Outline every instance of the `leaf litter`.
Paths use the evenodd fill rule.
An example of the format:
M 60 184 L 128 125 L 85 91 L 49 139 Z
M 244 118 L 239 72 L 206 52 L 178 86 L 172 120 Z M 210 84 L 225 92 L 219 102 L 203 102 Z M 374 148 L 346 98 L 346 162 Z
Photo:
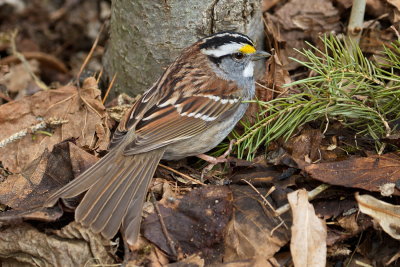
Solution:
M 100 24 L 93 16 L 98 9 L 85 0 L 82 9 L 77 1 L 65 1 L 65 5 L 40 9 L 38 15 L 51 20 L 50 30 L 63 28 L 62 33 L 47 31 L 47 22 L 42 19 L 31 26 L 16 12 L 0 27 L 1 31 L 20 19 L 29 31 L 23 30 L 16 41 L 18 51 L 27 58 L 33 50 L 32 67 L 34 74 L 54 85 L 51 90 L 41 90 L 12 55 L 6 60 L 7 70 L 2 66 L 0 72 L 0 141 L 9 140 L 0 149 L 1 173 L 0 202 L 4 211 L 0 213 L 2 239 L 0 245 L 2 263 L 11 266 L 22 262 L 32 266 L 70 266 L 118 263 L 124 258 L 132 264 L 158 266 L 315 266 L 355 264 L 366 266 L 397 266 L 400 255 L 398 251 L 398 211 L 400 182 L 398 176 L 398 152 L 377 155 L 362 143 L 353 143 L 354 138 L 332 121 L 328 130 L 312 122 L 299 130 L 287 141 L 280 139 L 261 151 L 252 162 L 231 158 L 225 169 L 206 176 L 205 187 L 187 181 L 201 176 L 201 169 L 194 168 L 191 159 L 176 164 L 166 163 L 170 169 L 160 168 L 152 184 L 145 208 L 141 243 L 128 256 L 121 253 L 123 246 L 118 239 L 107 241 L 74 223 L 72 212 L 80 198 L 67 200 L 52 208 L 44 209 L 39 206 L 51 193 L 78 175 L 105 154 L 112 130 L 121 114 L 132 104 L 120 105 L 118 99 L 112 100 L 106 111 L 95 78 L 88 78 L 81 87 L 71 84 L 61 87 L 76 73 L 82 61 L 82 54 L 76 46 L 83 32 L 92 43 L 96 35 L 88 27 L 98 28 Z M 257 84 L 257 98 L 264 101 L 297 91 L 295 87 L 285 88 L 284 83 L 314 74 L 301 69 L 289 56 L 299 57 L 292 49 L 305 47 L 304 39 L 321 46 L 318 37 L 322 32 L 342 32 L 347 18 L 342 17 L 351 7 L 350 1 L 290 1 L 264 1 L 264 21 L 268 35 L 265 46 L 275 49 L 274 57 L 267 63 L 268 75 Z M 390 7 L 378 1 L 368 1 L 370 20 L 361 47 L 368 53 L 378 55 L 382 44 L 396 39 L 396 32 L 384 26 L 398 21 L 398 6 L 395 1 L 389 1 Z M 78 22 L 79 33 L 71 28 L 71 18 L 89 7 L 93 12 Z M 306 193 L 320 186 L 322 182 L 331 186 L 311 200 Z M 97 71 L 103 44 L 100 40 L 100 46 L 95 50 L 93 63 L 88 64 Z M 398 134 L 394 133 L 382 141 L 394 144 L 398 143 Z M 277 217 L 276 211 L 288 204 L 288 198 L 291 209 Z M 60 49 L 59 43 L 70 43 L 74 51 Z M 247 114 L 253 117 L 258 108 L 254 104 Z M 44 34 L 32 36 L 30 32 L 40 32 Z M 72 69 L 71 74 L 65 72 L 65 67 Z M 0 43 L 0 52 L 7 52 Z M 71 29 L 70 41 L 65 39 Z M 38 130 L 34 127 L 40 124 L 45 125 Z M 28 15 L 31 6 L 24 7 Z M 50 120 L 57 120 L 59 124 L 51 124 Z M 56 58 L 67 59 L 64 64 Z

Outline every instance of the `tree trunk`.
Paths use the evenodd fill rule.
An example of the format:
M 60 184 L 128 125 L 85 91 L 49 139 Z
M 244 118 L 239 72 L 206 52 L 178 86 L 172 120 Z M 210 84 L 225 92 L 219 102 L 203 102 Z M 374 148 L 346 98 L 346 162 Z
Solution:
M 199 39 L 213 33 L 225 30 L 233 30 L 247 34 L 261 47 L 263 43 L 263 27 L 261 7 L 261 0 L 205 0 L 201 1 L 195 0 L 113 0 L 112 5 L 112 11 L 110 27 L 110 39 L 104 59 L 105 73 L 109 79 L 117 72 L 117 78 L 112 91 L 113 96 L 123 92 L 133 95 L 139 94 L 149 88 L 161 75 L 165 67 L 177 57 L 182 49 L 190 45 Z

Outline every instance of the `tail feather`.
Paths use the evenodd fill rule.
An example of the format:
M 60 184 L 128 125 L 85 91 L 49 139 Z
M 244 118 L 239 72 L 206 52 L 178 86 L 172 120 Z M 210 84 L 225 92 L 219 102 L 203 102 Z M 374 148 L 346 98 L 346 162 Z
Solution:
M 139 179 L 136 180 L 125 193 L 121 199 L 118 204 L 114 204 L 116 208 L 111 208 L 112 214 L 109 215 L 109 220 L 103 224 L 102 232 L 104 235 L 108 233 L 112 236 L 113 229 L 119 229 L 124 218 L 129 211 L 129 208 L 138 206 L 141 209 L 134 215 L 139 218 L 139 222 L 138 226 L 140 229 L 140 222 L 142 211 L 143 203 L 147 190 L 149 184 L 157 166 L 158 161 L 154 161 L 148 162 L 147 168 L 143 168 L 140 174 L 138 174 Z M 122 209 L 120 203 L 128 203 Z M 135 198 L 143 200 L 136 203 Z M 118 217 L 118 220 L 114 219 Z M 136 235 L 135 239 L 138 237 Z
M 128 179 L 124 179 L 133 171 L 131 167 L 135 167 L 134 160 L 133 156 L 132 158 L 128 158 L 122 162 L 116 162 L 113 167 L 108 173 L 104 174 L 104 177 L 108 177 L 108 179 L 102 179 L 99 177 L 97 178 L 93 177 L 93 179 L 99 179 L 97 183 L 92 186 L 86 193 L 81 203 L 78 207 L 75 212 L 75 219 L 85 225 L 87 225 L 94 219 L 99 215 L 102 209 L 106 204 L 113 196 L 114 192 L 118 190 L 119 186 L 123 183 L 128 182 Z M 131 165 L 127 164 L 131 163 Z
M 112 162 L 116 155 L 113 150 L 104 157 L 93 165 L 83 173 L 51 195 L 44 204 L 44 206 L 49 207 L 54 206 L 56 202 L 57 202 L 59 198 L 69 198 L 77 196 L 82 193 L 88 190 L 96 181 L 93 181 L 92 178 L 93 173 L 107 173 L 110 168 L 106 162 Z
M 133 244 L 136 240 L 139 233 L 142 209 L 145 195 L 149 184 L 159 161 L 164 153 L 164 148 L 151 151 L 151 152 L 129 156 L 123 155 L 123 150 L 116 148 L 78 177 L 52 195 L 45 203 L 46 206 L 51 206 L 60 198 L 68 198 L 76 196 L 87 191 L 84 197 L 75 212 L 75 220 L 90 228 L 95 232 L 100 232 L 107 238 L 112 238 L 117 232 L 122 224 L 135 224 L 133 233 L 124 231 L 124 235 L 127 239 L 128 243 Z M 129 222 L 130 217 L 133 221 Z
M 147 176 L 143 176 L 143 170 L 147 169 L 147 166 L 142 166 L 143 163 L 141 159 L 136 160 L 129 169 L 128 175 L 134 176 L 136 177 L 127 177 L 127 173 L 121 173 L 117 180 L 122 182 L 118 183 L 107 201 L 101 201 L 91 202 L 92 206 L 92 209 L 99 209 L 99 212 L 93 213 L 88 214 L 86 218 L 94 217 L 89 220 L 90 221 L 90 225 L 94 230 L 99 232 L 103 230 L 111 221 L 119 225 L 120 225 L 124 214 L 129 205 L 137 183 L 140 183 L 141 180 L 146 179 L 150 180 L 152 178 Z M 145 196 L 146 192 L 138 192 L 137 194 Z M 136 171 L 136 174 L 131 172 Z M 118 229 L 120 227 L 114 227 Z
M 136 241 L 139 235 L 140 228 L 141 216 L 137 216 L 138 212 L 140 215 L 144 202 L 144 198 L 141 198 L 136 195 L 130 205 L 124 218 L 122 222 L 122 231 L 124 236 L 126 240 L 129 244 L 134 244 Z M 149 181 L 142 181 L 138 188 L 138 192 L 145 191 L 149 184 Z

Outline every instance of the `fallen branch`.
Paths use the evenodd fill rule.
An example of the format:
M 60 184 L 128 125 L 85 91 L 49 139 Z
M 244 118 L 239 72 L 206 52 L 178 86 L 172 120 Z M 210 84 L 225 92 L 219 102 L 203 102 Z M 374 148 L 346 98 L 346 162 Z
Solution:
M 313 199 L 318 195 L 330 187 L 332 185 L 325 184 L 321 184 L 321 185 L 317 187 L 311 191 L 307 192 L 308 194 L 308 200 L 312 200 Z M 289 211 L 290 207 L 289 204 L 286 204 L 275 210 L 275 216 L 279 216 L 288 211 Z

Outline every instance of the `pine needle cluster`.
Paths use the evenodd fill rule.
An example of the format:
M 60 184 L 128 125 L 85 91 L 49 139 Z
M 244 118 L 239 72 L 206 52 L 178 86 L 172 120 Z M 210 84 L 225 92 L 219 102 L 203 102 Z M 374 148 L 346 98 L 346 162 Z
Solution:
M 306 62 L 293 59 L 311 70 L 311 76 L 287 85 L 293 87 L 297 87 L 301 93 L 288 95 L 267 102 L 259 101 L 251 101 L 259 104 L 261 112 L 257 116 L 256 122 L 252 124 L 243 123 L 245 129 L 243 133 L 233 132 L 233 136 L 236 140 L 237 157 L 251 160 L 261 146 L 266 146 L 271 142 L 280 138 L 288 139 L 300 127 L 311 121 L 319 121 L 322 131 L 326 130 L 332 121 L 338 121 L 345 127 L 350 128 L 358 135 L 367 136 L 373 139 L 379 152 L 383 152 L 384 144 L 379 140 L 390 135 L 395 131 L 400 115 L 400 78 L 398 74 L 400 70 L 400 41 L 393 43 L 390 48 L 385 47 L 383 55 L 384 64 L 378 64 L 364 56 L 360 48 L 356 45 L 350 50 L 339 40 L 333 36 L 326 36 L 322 39 L 324 46 L 323 51 L 310 44 L 310 48 L 299 52 L 307 58 Z

